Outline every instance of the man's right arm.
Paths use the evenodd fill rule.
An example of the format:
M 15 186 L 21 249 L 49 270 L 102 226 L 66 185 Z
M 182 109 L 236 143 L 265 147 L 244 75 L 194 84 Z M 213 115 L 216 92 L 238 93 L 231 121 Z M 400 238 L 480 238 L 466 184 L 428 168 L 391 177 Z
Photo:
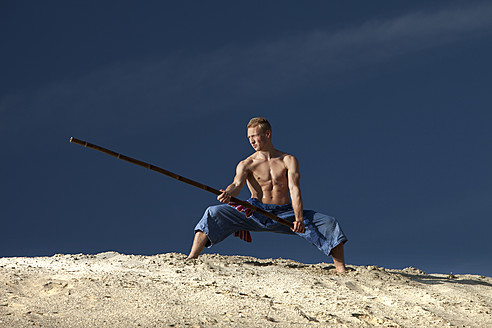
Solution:
M 230 197 L 237 197 L 240 193 L 241 190 L 246 182 L 248 173 L 247 168 L 245 161 L 241 161 L 238 165 L 236 169 L 236 175 L 232 183 L 225 190 L 221 189 L 222 193 L 216 198 L 221 202 L 226 203 L 230 202 Z

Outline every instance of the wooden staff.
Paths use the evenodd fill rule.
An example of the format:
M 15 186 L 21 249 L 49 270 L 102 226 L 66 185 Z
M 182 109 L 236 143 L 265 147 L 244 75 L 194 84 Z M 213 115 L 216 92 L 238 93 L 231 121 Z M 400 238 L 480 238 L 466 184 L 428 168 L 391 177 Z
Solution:
M 115 152 L 88 142 L 71 137 L 69 142 L 78 144 L 91 149 L 97 150 L 120 159 L 146 168 L 168 176 L 175 179 L 212 193 L 219 196 L 222 192 L 203 184 L 181 176 L 174 173 L 153 165 L 144 162 L 121 154 Z M 293 223 L 264 210 L 245 201 L 244 201 L 231 196 L 231 201 L 241 205 L 287 226 L 293 229 Z

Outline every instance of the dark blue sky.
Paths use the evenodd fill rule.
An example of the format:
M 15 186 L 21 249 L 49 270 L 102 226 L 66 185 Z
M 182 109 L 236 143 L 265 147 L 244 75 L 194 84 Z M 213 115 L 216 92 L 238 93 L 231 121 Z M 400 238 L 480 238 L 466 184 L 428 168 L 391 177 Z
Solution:
M 278 149 L 297 155 L 301 165 L 304 206 L 337 217 L 349 239 L 346 248 L 347 263 L 398 268 L 413 266 L 428 272 L 476 273 L 492 276 L 492 222 L 492 85 L 492 5 L 487 1 L 379 1 L 376 7 L 373 2 L 281 1 L 215 2 L 107 1 L 1 1 L 0 6 L 0 141 L 2 146 L 0 202 L 0 256 L 28 256 L 113 250 L 125 253 L 146 254 L 189 251 L 195 225 L 208 205 L 216 204 L 215 196 L 142 168 L 68 142 L 70 135 L 154 164 L 219 189 L 232 181 L 236 164 L 253 151 L 247 142 L 245 124 L 253 116 L 266 116 L 273 124 L 273 141 Z M 288 258 L 308 263 L 332 261 L 299 237 L 254 232 L 252 245 L 231 237 L 206 252 Z M 245 188 L 240 198 L 249 197 Z

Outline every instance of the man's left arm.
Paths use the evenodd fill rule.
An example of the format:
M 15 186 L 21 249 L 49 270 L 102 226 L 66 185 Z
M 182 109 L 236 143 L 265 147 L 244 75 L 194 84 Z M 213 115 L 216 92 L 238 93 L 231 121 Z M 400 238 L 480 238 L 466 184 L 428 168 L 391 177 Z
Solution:
M 295 215 L 294 227 L 291 229 L 295 232 L 301 233 L 305 232 L 305 228 L 303 220 L 303 204 L 301 195 L 300 184 L 300 173 L 298 160 L 292 155 L 288 155 L 285 160 L 286 165 L 287 169 L 288 181 L 289 188 L 292 205 Z

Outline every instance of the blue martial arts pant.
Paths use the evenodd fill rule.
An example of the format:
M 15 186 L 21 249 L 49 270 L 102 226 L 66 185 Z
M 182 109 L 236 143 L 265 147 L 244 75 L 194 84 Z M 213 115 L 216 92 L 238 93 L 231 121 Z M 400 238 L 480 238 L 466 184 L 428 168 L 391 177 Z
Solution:
M 208 236 L 209 240 L 205 246 L 210 247 L 220 242 L 235 232 L 243 230 L 250 231 L 267 231 L 288 234 L 296 234 L 302 237 L 311 243 L 327 255 L 330 255 L 332 249 L 341 243 L 345 243 L 347 239 L 338 222 L 335 218 L 310 210 L 304 210 L 304 223 L 306 229 L 304 233 L 295 233 L 288 227 L 258 213 L 254 212 L 251 216 L 247 217 L 244 213 L 229 205 L 224 204 L 208 207 L 202 218 L 195 227 L 195 231 L 202 231 Z M 274 214 L 281 218 L 293 222 L 296 218 L 291 204 L 282 205 L 264 204 L 255 198 L 251 198 L 247 201 L 256 206 Z

